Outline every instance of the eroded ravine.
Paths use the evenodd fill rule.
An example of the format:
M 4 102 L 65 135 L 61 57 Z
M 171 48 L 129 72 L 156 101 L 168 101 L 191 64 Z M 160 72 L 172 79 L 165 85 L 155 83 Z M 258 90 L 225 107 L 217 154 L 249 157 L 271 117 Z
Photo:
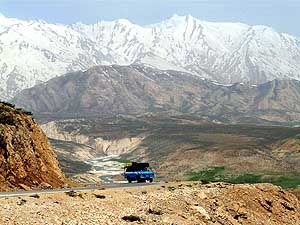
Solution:
M 118 160 L 122 154 L 127 154 L 136 150 L 145 138 L 144 136 L 130 137 L 125 137 L 117 139 L 113 139 L 107 140 L 103 137 L 91 137 L 81 134 L 76 130 L 69 132 L 63 130 L 54 122 L 50 122 L 41 126 L 42 128 L 49 138 L 62 141 L 71 142 L 79 144 L 90 147 L 92 150 L 82 158 L 82 151 L 80 147 L 77 147 L 74 151 L 72 155 L 73 157 L 77 157 L 77 160 L 85 163 L 92 166 L 92 170 L 88 171 L 88 173 L 98 176 L 100 182 L 110 183 L 114 182 L 112 177 L 123 173 L 123 164 Z

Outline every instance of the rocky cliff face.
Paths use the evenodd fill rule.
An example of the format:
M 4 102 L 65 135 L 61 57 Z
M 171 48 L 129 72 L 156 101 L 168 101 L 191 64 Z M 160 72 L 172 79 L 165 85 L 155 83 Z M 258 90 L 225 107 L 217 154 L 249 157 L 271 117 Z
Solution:
M 59 187 L 64 185 L 67 181 L 59 167 L 59 165 L 55 155 L 49 143 L 47 138 L 43 132 L 31 117 L 25 113 L 6 104 L 0 103 L 0 190 L 3 191 L 22 188 L 25 189 L 38 188 L 42 186 L 46 183 L 54 187 Z
M 100 116 L 109 116 L 121 114 L 131 115 L 149 112 L 155 113 L 162 112 L 188 114 L 192 114 L 200 116 L 207 116 L 225 121 L 238 122 L 243 118 L 252 118 L 276 121 L 300 120 L 300 82 L 295 80 L 275 80 L 256 86 L 244 84 L 237 84 L 226 86 L 198 78 L 188 73 L 172 71 L 165 71 L 139 65 L 125 66 L 118 66 L 101 66 L 95 67 L 85 72 L 79 72 L 55 78 L 48 82 L 23 91 L 13 100 L 16 104 L 36 113 L 41 113 L 45 115 L 55 115 L 59 117 L 76 117 L 93 115 Z

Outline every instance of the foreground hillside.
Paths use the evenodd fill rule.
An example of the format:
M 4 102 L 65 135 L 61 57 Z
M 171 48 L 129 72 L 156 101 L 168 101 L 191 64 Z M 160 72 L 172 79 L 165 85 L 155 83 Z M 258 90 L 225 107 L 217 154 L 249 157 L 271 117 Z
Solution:
M 0 102 L 0 191 L 5 191 L 13 189 L 26 189 L 51 187 L 62 187 L 67 181 L 59 166 L 58 162 L 46 136 L 34 120 L 28 114 L 20 109 L 16 109 L 8 104 Z
M 292 224 L 299 224 L 300 216 L 300 203 L 296 196 L 275 186 L 267 184 L 253 185 L 234 185 L 222 183 L 213 183 L 204 185 L 200 183 L 174 183 L 166 184 L 162 183 L 154 186 L 129 188 L 110 190 L 99 190 L 86 192 L 37 195 L 19 198 L 0 199 L 0 224 L 52 224 L 56 225 L 67 224 L 155 224 L 159 225 L 164 224 L 204 225 L 211 224 L 242 225 L 265 224 L 273 225 Z
M 282 122 L 300 120 L 300 82 L 295 80 L 275 80 L 256 86 L 245 84 L 236 84 L 228 86 L 223 86 L 194 76 L 188 73 L 181 72 L 160 70 L 138 65 L 126 66 L 98 66 L 83 72 L 70 73 L 53 79 L 45 83 L 23 91 L 12 100 L 18 105 L 33 112 L 36 116 L 58 118 L 73 118 L 93 116 L 134 115 L 151 112 L 151 113 L 184 114 L 193 115 L 223 122 L 249 122 L 258 123 L 266 121 L 273 121 Z

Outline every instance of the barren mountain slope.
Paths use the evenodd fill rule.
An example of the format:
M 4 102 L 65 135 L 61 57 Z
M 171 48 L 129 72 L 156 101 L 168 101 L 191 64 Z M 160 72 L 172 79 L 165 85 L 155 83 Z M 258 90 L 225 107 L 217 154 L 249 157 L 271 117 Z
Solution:
M 275 80 L 256 86 L 245 84 L 221 85 L 194 76 L 184 72 L 160 70 L 140 65 L 122 66 L 100 66 L 94 67 L 84 72 L 76 72 L 55 78 L 45 83 L 23 91 L 13 99 L 16 104 L 42 117 L 72 118 L 94 116 L 109 116 L 121 114 L 132 115 L 150 112 L 154 113 L 165 112 L 171 114 L 188 114 L 200 116 L 225 122 L 241 122 L 266 120 L 283 122 L 285 121 L 300 120 L 300 82 L 295 80 Z
M 42 188 L 44 182 L 53 187 L 60 187 L 68 182 L 61 170 L 60 170 L 58 162 L 46 136 L 36 123 L 30 116 L 25 114 L 22 110 L 12 108 L 12 107 L 6 104 L 0 103 L 0 190 L 5 191 L 13 189 L 21 189 Z

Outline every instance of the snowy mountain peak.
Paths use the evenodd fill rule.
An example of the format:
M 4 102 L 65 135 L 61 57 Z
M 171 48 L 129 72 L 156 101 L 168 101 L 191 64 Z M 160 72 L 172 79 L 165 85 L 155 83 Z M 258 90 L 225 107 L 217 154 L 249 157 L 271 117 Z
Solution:
M 192 23 L 196 22 L 200 23 L 200 20 L 199 20 L 195 18 L 190 15 L 182 16 L 180 16 L 176 14 L 174 14 L 174 15 L 167 19 L 159 23 L 153 24 L 149 26 L 152 27 L 159 27 L 163 29 L 177 28 L 179 27 L 186 26 L 190 23 Z
M 86 24 L 82 22 L 77 22 L 69 26 L 72 27 L 93 27 L 110 26 L 115 26 L 117 24 L 127 26 L 131 26 L 133 25 L 138 26 L 136 25 L 127 19 L 116 19 L 118 20 L 107 21 L 103 20 L 98 22 L 94 24 Z
M 125 25 L 129 25 L 129 26 L 134 24 L 130 22 L 132 21 L 130 21 L 127 19 L 119 19 L 115 21 L 119 24 Z
M 5 17 L 0 11 L 0 18 L 5 18 Z
M 102 21 L 90 25 L 79 23 L 68 26 L 60 24 L 49 24 L 44 21 L 26 21 L 8 18 L 0 19 L 0 96 L 5 99 L 12 97 L 21 90 L 65 73 L 78 70 L 85 70 L 96 65 L 109 65 L 113 64 L 128 65 L 135 63 L 144 64 L 161 69 L 167 69 L 183 71 L 224 84 L 246 82 L 257 84 L 278 78 L 283 79 L 289 78 L 300 80 L 300 38 L 285 34 L 279 33 L 269 27 L 263 26 L 251 26 L 239 23 L 216 23 L 203 21 L 195 18 L 190 15 L 185 16 L 173 15 L 172 17 L 159 23 L 146 26 L 139 26 L 125 19 L 121 19 L 113 21 Z
M 167 18 L 167 21 L 182 22 L 184 22 L 190 20 L 194 20 L 197 18 L 195 18 L 191 15 L 190 14 L 182 16 L 177 14 L 173 14 L 168 20 Z

